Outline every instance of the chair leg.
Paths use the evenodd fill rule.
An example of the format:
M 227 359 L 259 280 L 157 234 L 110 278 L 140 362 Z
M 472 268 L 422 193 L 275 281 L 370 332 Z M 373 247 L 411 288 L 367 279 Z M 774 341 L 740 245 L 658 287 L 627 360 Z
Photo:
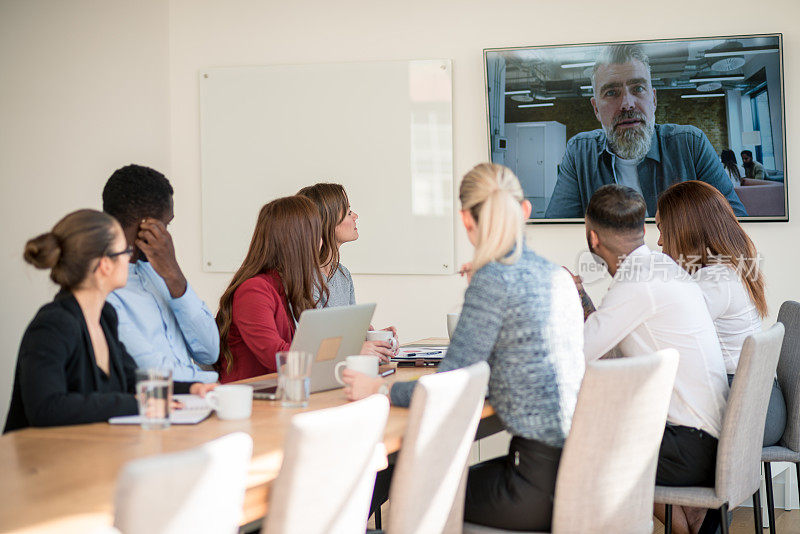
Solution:
M 776 530 L 774 507 L 774 502 L 772 482 L 771 467 L 770 462 L 764 462 L 765 483 L 767 503 L 767 512 L 770 534 L 775 534 Z
M 376 530 L 382 530 L 382 522 L 381 511 L 380 506 L 375 510 L 374 515 L 375 526 Z
M 665 507 L 665 525 L 664 523 L 665 528 L 664 530 L 665 534 L 672 534 L 672 504 L 666 504 Z
M 799 496 L 800 494 L 800 463 L 795 463 L 797 477 L 798 491 Z
M 763 532 L 761 501 L 760 488 L 754 493 L 753 498 L 754 521 L 755 529 L 755 534 L 762 534 Z
M 729 534 L 728 521 L 728 504 L 726 503 L 719 509 L 721 521 L 721 534 Z

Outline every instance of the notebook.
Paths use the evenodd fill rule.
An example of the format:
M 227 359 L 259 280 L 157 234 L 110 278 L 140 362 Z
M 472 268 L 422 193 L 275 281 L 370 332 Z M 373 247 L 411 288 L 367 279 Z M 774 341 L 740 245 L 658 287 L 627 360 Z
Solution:
M 400 349 L 396 355 L 391 358 L 391 362 L 407 362 L 420 360 L 429 361 L 440 361 L 446 353 L 447 347 L 437 346 L 414 346 Z
M 206 402 L 204 398 L 196 395 L 186 394 L 174 394 L 174 399 L 183 403 L 184 407 L 180 409 L 172 411 L 170 415 L 170 424 L 183 425 L 196 424 L 204 420 L 211 414 L 212 410 Z M 111 424 L 131 425 L 140 424 L 142 419 L 140 415 L 132 415 L 130 416 L 120 416 L 110 418 L 108 422 Z

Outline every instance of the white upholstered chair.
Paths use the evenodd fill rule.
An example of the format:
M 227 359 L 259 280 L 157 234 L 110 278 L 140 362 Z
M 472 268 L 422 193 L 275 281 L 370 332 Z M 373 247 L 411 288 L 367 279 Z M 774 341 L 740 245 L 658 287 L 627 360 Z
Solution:
M 396 463 L 390 493 L 390 508 L 387 529 L 388 534 L 417 534 L 446 532 L 452 529 L 460 532 L 463 504 L 463 492 L 458 491 L 464 477 L 469 454 L 483 407 L 489 375 L 489 366 L 483 361 L 465 368 L 421 377 L 416 385 L 410 405 L 409 422 Z M 455 503 L 456 496 L 461 493 L 461 502 Z M 454 518 L 447 527 L 449 516 Z
M 556 483 L 552 528 L 553 534 L 643 534 L 652 532 L 652 514 L 657 458 L 678 363 L 678 353 L 672 348 L 647 356 L 589 362 L 580 390 L 571 428 L 562 453 Z M 463 533 L 468 534 L 497 534 L 509 531 L 465 523 Z
M 292 418 L 284 446 L 284 457 L 280 472 L 270 491 L 270 501 L 264 531 L 269 534 L 352 534 L 365 532 L 369 508 L 376 472 L 386 465 L 386 454 L 382 441 L 389 410 L 389 402 L 384 395 L 374 395 L 363 400 L 337 407 L 298 414 Z
M 236 533 L 240 522 L 247 474 L 252 452 L 252 438 L 244 433 L 238 432 L 213 440 L 195 449 L 134 460 L 123 466 L 117 483 L 114 526 L 123 534 L 178 534 L 182 533 L 203 534 Z

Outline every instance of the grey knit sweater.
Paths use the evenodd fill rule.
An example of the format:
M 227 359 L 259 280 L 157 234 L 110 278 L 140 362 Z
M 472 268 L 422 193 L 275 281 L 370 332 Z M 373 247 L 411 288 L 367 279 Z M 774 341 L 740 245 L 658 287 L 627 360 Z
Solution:
M 485 360 L 490 365 L 489 401 L 508 431 L 514 435 L 536 440 L 551 446 L 562 447 L 568 433 L 584 371 L 582 310 L 574 283 L 566 271 L 525 248 L 519 260 L 511 266 L 493 262 L 484 266 L 475 273 L 466 292 L 462 311 L 447 353 L 438 370 L 444 372 Z M 415 382 L 399 382 L 391 387 L 391 399 L 394 405 L 408 406 Z

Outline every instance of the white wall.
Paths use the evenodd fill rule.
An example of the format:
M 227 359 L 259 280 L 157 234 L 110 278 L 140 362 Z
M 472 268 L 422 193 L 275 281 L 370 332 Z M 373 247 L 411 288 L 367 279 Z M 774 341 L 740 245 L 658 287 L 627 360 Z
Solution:
M 78 0 L 4 0 L 0 5 L 0 200 L 0 269 L 2 273 L 0 315 L 0 423 L 4 424 L 20 337 L 39 306 L 51 299 L 56 290 L 45 274 L 23 263 L 21 255 L 26 240 L 49 229 L 65 214 L 81 207 L 101 208 L 101 190 L 111 171 L 133 161 L 168 170 L 169 160 L 168 4 L 156 0 L 117 2 Z
M 38 305 L 47 299 L 46 283 L 23 267 L 19 255 L 24 239 L 44 229 L 68 209 L 96 203 L 105 177 L 116 167 L 135 160 L 166 170 L 177 192 L 173 232 L 179 257 L 190 281 L 213 309 L 230 276 L 201 271 L 198 69 L 212 66 L 280 64 L 369 60 L 451 58 L 454 62 L 454 149 L 456 177 L 487 157 L 482 48 L 491 47 L 755 33 L 784 32 L 787 102 L 800 101 L 800 71 L 794 68 L 800 53 L 800 29 L 786 22 L 800 18 L 800 5 L 791 0 L 771 0 L 757 17 L 740 17 L 752 7 L 751 1 L 674 1 L 668 11 L 659 3 L 614 6 L 594 1 L 553 2 L 510 0 L 501 3 L 478 0 L 411 0 L 387 3 L 364 0 L 316 1 L 172 0 L 168 12 L 163 2 L 71 2 L 69 10 L 60 2 L 5 2 L 0 13 L 3 78 L 14 82 L 0 84 L 3 141 L 0 154 L 4 230 L 2 246 L 4 300 L 2 334 L 0 408 L 9 395 L 10 374 L 22 330 Z M 404 340 L 445 333 L 445 313 L 458 306 L 466 283 L 457 276 L 356 276 L 358 300 L 379 302 L 375 324 L 396 324 Z M 748 224 L 747 228 L 764 257 L 773 318 L 782 299 L 800 299 L 794 270 L 800 253 L 794 245 L 800 222 Z M 553 261 L 572 266 L 585 240 L 581 225 L 543 225 L 530 227 L 527 235 L 536 250 Z M 800 124 L 800 108 L 787 105 L 787 147 L 793 147 L 795 125 Z M 457 260 L 468 261 L 470 253 L 462 231 L 457 232 Z M 789 178 L 791 210 L 800 184 L 799 178 Z M 789 152 L 788 175 L 794 177 L 799 169 Z M 588 288 L 594 296 L 602 295 L 603 282 Z M 648 242 L 655 247 L 656 228 L 649 226 Z M 23 187 L 15 187 L 22 176 L 29 180 Z M 72 37 L 62 44 L 54 36 Z M 129 126 L 115 129 L 114 120 Z

